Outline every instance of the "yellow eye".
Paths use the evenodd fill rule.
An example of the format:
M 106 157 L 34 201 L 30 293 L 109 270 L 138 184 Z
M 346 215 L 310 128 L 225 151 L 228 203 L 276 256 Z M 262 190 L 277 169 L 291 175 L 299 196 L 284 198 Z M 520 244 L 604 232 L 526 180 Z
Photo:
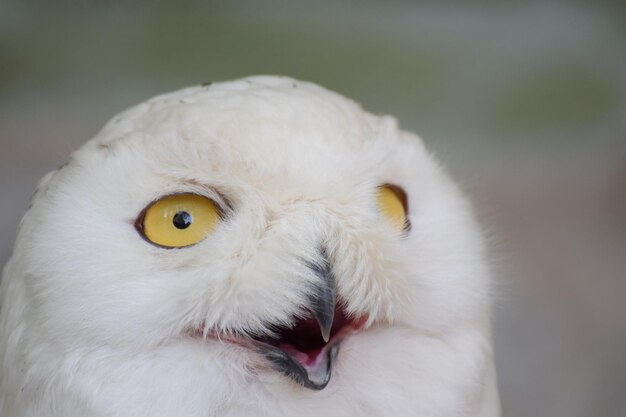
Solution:
M 200 241 L 212 231 L 220 219 L 220 213 L 216 205 L 209 199 L 199 195 L 187 193 L 168 196 L 157 201 L 148 206 L 138 222 L 137 227 L 147 239 L 157 245 L 169 248 L 177 248 L 192 245 Z
M 383 217 L 391 223 L 397 230 L 404 230 L 408 225 L 407 213 L 406 212 L 407 202 L 406 195 L 403 190 L 398 187 L 390 185 L 385 185 L 378 188 L 376 196 L 379 210 Z

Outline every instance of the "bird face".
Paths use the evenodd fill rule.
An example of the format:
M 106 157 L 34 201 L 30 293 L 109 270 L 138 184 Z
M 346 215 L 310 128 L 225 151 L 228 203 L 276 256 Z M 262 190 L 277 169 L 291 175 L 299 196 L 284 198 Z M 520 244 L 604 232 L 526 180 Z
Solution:
M 32 208 L 23 221 L 18 247 L 23 247 L 26 282 L 32 297 L 33 320 L 41 326 L 41 336 L 64 346 L 106 347 L 112 350 L 141 351 L 163 343 L 195 342 L 206 346 L 207 354 L 219 346 L 259 372 L 280 372 L 307 388 L 322 389 L 328 384 L 334 364 L 342 360 L 341 343 L 373 328 L 404 327 L 435 333 L 464 319 L 482 305 L 482 283 L 473 278 L 482 274 L 480 238 L 463 199 L 429 156 L 416 136 L 398 130 L 393 118 L 372 116 L 350 101 L 313 85 L 284 78 L 256 77 L 240 81 L 187 89 L 146 102 L 113 119 L 96 138 L 75 153 L 67 165 L 42 182 Z

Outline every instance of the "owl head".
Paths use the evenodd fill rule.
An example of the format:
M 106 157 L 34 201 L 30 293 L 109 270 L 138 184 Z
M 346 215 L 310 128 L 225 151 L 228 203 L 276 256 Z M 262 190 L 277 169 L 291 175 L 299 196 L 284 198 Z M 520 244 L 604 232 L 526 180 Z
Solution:
M 355 102 L 313 84 L 284 77 L 263 76 L 193 87 L 151 99 L 113 118 L 95 138 L 74 153 L 68 163 L 42 180 L 30 208 L 22 221 L 14 254 L 5 271 L 1 303 L 2 354 L 6 363 L 30 350 L 52 351 L 61 356 L 78 349 L 111 353 L 147 351 L 161 345 L 192 344 L 208 354 L 216 353 L 257 375 L 272 373 L 305 389 L 321 390 L 329 383 L 335 365 L 342 362 L 342 344 L 353 337 L 352 350 L 359 350 L 358 337 L 374 329 L 401 328 L 436 335 L 467 321 L 482 320 L 486 314 L 486 274 L 480 235 L 465 200 L 415 135 L 399 129 L 394 118 L 366 113 Z

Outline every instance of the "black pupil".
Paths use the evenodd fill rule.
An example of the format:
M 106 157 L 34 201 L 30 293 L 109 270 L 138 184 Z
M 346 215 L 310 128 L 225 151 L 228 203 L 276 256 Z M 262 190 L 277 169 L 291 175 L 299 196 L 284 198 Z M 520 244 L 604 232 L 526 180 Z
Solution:
M 181 229 L 185 229 L 189 227 L 191 225 L 192 221 L 192 217 L 189 213 L 184 211 L 180 211 L 175 214 L 173 218 L 173 223 L 176 228 Z

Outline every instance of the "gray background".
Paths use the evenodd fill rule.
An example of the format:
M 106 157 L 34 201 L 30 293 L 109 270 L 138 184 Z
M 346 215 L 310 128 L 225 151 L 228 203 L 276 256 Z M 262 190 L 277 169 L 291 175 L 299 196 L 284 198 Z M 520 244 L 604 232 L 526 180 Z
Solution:
M 211 80 L 224 80 L 257 73 L 282 74 L 317 82 L 353 98 L 373 112 L 395 114 L 404 127 L 416 131 L 467 190 L 490 237 L 498 285 L 495 327 L 498 372 L 504 411 L 507 416 L 531 417 L 626 416 L 626 407 L 626 185 L 626 10 L 620 1 L 574 2 L 503 1 L 455 2 L 354 2 L 346 1 L 290 2 L 110 1 L 0 1 L 0 265 L 9 258 L 17 225 L 40 176 L 62 164 L 70 152 L 88 139 L 116 112 L 158 93 Z

